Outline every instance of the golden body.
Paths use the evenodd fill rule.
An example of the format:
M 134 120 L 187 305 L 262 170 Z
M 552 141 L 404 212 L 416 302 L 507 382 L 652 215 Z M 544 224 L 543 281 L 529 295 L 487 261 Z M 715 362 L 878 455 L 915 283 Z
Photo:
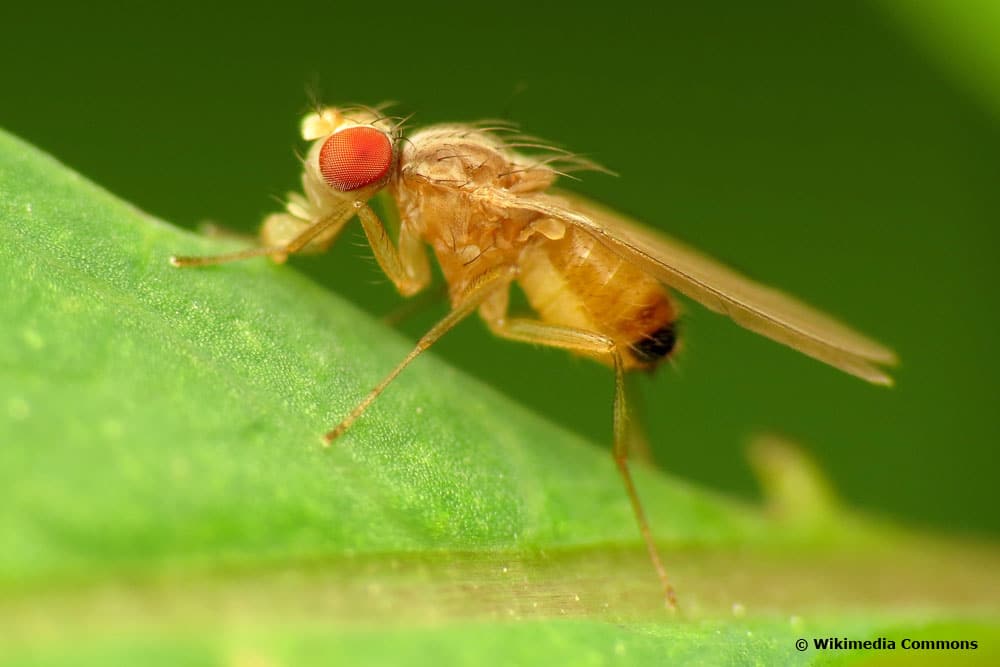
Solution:
M 520 285 L 541 322 L 603 334 L 629 353 L 625 357 L 626 369 L 651 367 L 671 352 L 657 356 L 641 353 L 656 332 L 673 327 L 676 312 L 662 284 L 598 242 L 592 235 L 534 211 L 513 210 L 488 198 L 469 195 L 498 184 L 509 191 L 521 194 L 547 191 L 556 175 L 548 169 L 512 167 L 523 160 L 491 135 L 463 126 L 444 125 L 425 129 L 408 139 L 401 153 L 397 180 L 390 186 L 401 215 L 401 235 L 418 237 L 432 247 L 448 285 L 453 306 L 462 303 L 479 278 L 505 267 L 517 267 L 512 278 Z M 507 313 L 507 293 L 504 289 L 488 299 L 479 309 L 488 324 L 501 324 Z M 590 354 L 610 366 L 614 361 L 606 354 Z
M 477 309 L 493 333 L 505 338 L 561 348 L 599 360 L 615 370 L 614 457 L 669 606 L 674 607 L 674 595 L 652 537 L 627 464 L 628 438 L 624 372 L 654 367 L 669 356 L 676 344 L 676 311 L 665 287 L 673 288 L 750 329 L 869 382 L 888 385 L 892 380 L 881 367 L 896 362 L 893 351 L 776 290 L 758 284 L 674 240 L 652 232 L 581 197 L 552 189 L 560 169 L 593 168 L 587 161 L 527 138 L 501 135 L 509 126 L 447 125 L 432 126 L 403 139 L 396 123 L 371 109 L 340 110 L 329 107 L 303 119 L 302 138 L 313 143 L 304 161 L 303 192 L 290 194 L 285 211 L 268 216 L 261 230 L 262 246 L 226 255 L 170 258 L 176 267 L 215 264 L 264 255 L 281 262 L 293 253 L 322 251 L 329 247 L 349 221 L 358 217 L 381 268 L 405 297 L 428 286 L 431 275 L 425 247 L 432 248 L 447 283 L 453 310 L 417 342 L 416 346 L 324 439 L 327 444 L 345 432 L 404 368 L 456 324 Z M 380 191 L 390 194 L 399 213 L 399 234 L 395 244 L 368 201 Z M 509 290 L 516 281 L 538 316 L 530 319 L 508 317 Z M 541 151 L 530 157 L 518 151 L 520 147 Z

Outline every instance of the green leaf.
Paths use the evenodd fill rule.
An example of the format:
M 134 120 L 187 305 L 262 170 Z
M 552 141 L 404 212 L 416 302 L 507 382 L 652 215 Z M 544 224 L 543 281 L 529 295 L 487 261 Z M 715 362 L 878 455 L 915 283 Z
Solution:
M 770 441 L 757 450 L 772 505 L 770 512 L 734 503 L 637 465 L 637 482 L 678 587 L 683 610 L 677 617 L 665 612 L 625 495 L 606 450 L 565 432 L 429 354 L 416 361 L 334 447 L 322 448 L 320 438 L 413 344 L 289 268 L 259 260 L 198 270 L 173 269 L 169 255 L 218 252 L 234 244 L 196 237 L 145 215 L 11 136 L 0 133 L 0 278 L 4 304 L 0 335 L 0 655 L 15 664 L 330 664 L 530 662 L 663 664 L 667 660 L 704 663 L 810 663 L 827 655 L 793 649 L 796 637 L 833 636 L 861 639 L 951 622 L 941 639 L 997 638 L 996 548 L 931 541 L 848 513 L 794 448 Z

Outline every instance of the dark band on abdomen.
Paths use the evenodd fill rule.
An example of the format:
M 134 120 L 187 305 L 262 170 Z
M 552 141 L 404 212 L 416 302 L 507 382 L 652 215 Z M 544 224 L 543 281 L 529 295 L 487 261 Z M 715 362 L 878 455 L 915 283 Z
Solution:
M 629 347 L 636 359 L 642 363 L 653 364 L 669 356 L 676 346 L 677 338 L 677 329 L 676 322 L 671 322 L 643 338 L 629 345 Z

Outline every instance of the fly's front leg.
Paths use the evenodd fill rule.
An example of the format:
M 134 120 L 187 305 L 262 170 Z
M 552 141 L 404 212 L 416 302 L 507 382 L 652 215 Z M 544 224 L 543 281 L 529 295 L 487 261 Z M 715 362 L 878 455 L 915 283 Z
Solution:
M 410 296 L 422 290 L 429 284 L 431 277 L 430 268 L 422 241 L 411 232 L 408 225 L 401 224 L 398 249 L 392 242 L 381 220 L 372 208 L 366 202 L 355 202 L 355 207 L 372 250 L 379 265 L 403 296 Z
M 289 255 L 302 251 L 315 241 L 320 241 L 327 247 L 339 233 L 350 218 L 349 215 L 331 215 L 315 221 L 309 221 L 287 213 L 280 213 L 269 216 L 265 221 L 261 235 L 264 245 L 230 253 L 208 256 L 174 256 L 169 259 L 172 265 L 179 267 L 189 267 L 221 264 L 261 256 L 268 256 L 279 263 L 285 261 Z
M 291 213 L 275 213 L 266 218 L 261 228 L 259 236 L 262 245 L 269 247 L 294 247 L 295 240 L 308 230 L 312 223 L 308 220 Z M 323 252 L 329 249 L 345 227 L 350 218 L 346 216 L 340 224 L 328 227 L 313 237 L 304 245 L 294 251 L 298 254 L 309 254 Z M 271 259 L 279 263 L 285 262 L 289 253 L 278 255 L 272 255 Z
M 485 303 L 482 312 L 492 332 L 503 338 L 608 357 L 612 360 L 615 371 L 615 393 L 613 409 L 614 438 L 613 455 L 622 478 L 652 563 L 660 580 L 667 606 L 671 609 L 676 609 L 676 598 L 648 525 L 647 519 L 634 484 L 628 463 L 628 445 L 630 437 L 626 399 L 624 361 L 616 343 L 610 338 L 599 333 L 578 329 L 548 324 L 539 320 L 497 317 L 495 307 L 501 302 L 498 298 L 495 303 Z

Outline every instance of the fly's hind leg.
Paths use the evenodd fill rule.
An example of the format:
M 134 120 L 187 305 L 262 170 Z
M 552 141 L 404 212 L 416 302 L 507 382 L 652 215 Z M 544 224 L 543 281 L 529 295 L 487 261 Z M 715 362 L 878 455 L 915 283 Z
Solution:
M 511 319 L 496 316 L 495 307 L 492 313 L 487 310 L 497 304 L 486 304 L 483 309 L 483 314 L 492 332 L 503 338 L 580 352 L 600 355 L 611 359 L 615 370 L 615 393 L 613 409 L 614 438 L 613 455 L 622 478 L 651 561 L 661 582 L 666 604 L 671 609 L 676 609 L 676 597 L 649 528 L 647 519 L 634 484 L 628 463 L 628 446 L 630 438 L 626 398 L 624 361 L 620 350 L 612 339 L 595 332 L 549 324 L 538 320 L 517 318 Z
M 625 379 L 626 383 L 625 390 L 629 402 L 628 437 L 628 451 L 632 461 L 637 460 L 654 467 L 657 465 L 647 433 L 643 426 L 645 420 L 642 416 L 646 413 L 638 383 L 639 378 L 633 373 L 627 373 Z

